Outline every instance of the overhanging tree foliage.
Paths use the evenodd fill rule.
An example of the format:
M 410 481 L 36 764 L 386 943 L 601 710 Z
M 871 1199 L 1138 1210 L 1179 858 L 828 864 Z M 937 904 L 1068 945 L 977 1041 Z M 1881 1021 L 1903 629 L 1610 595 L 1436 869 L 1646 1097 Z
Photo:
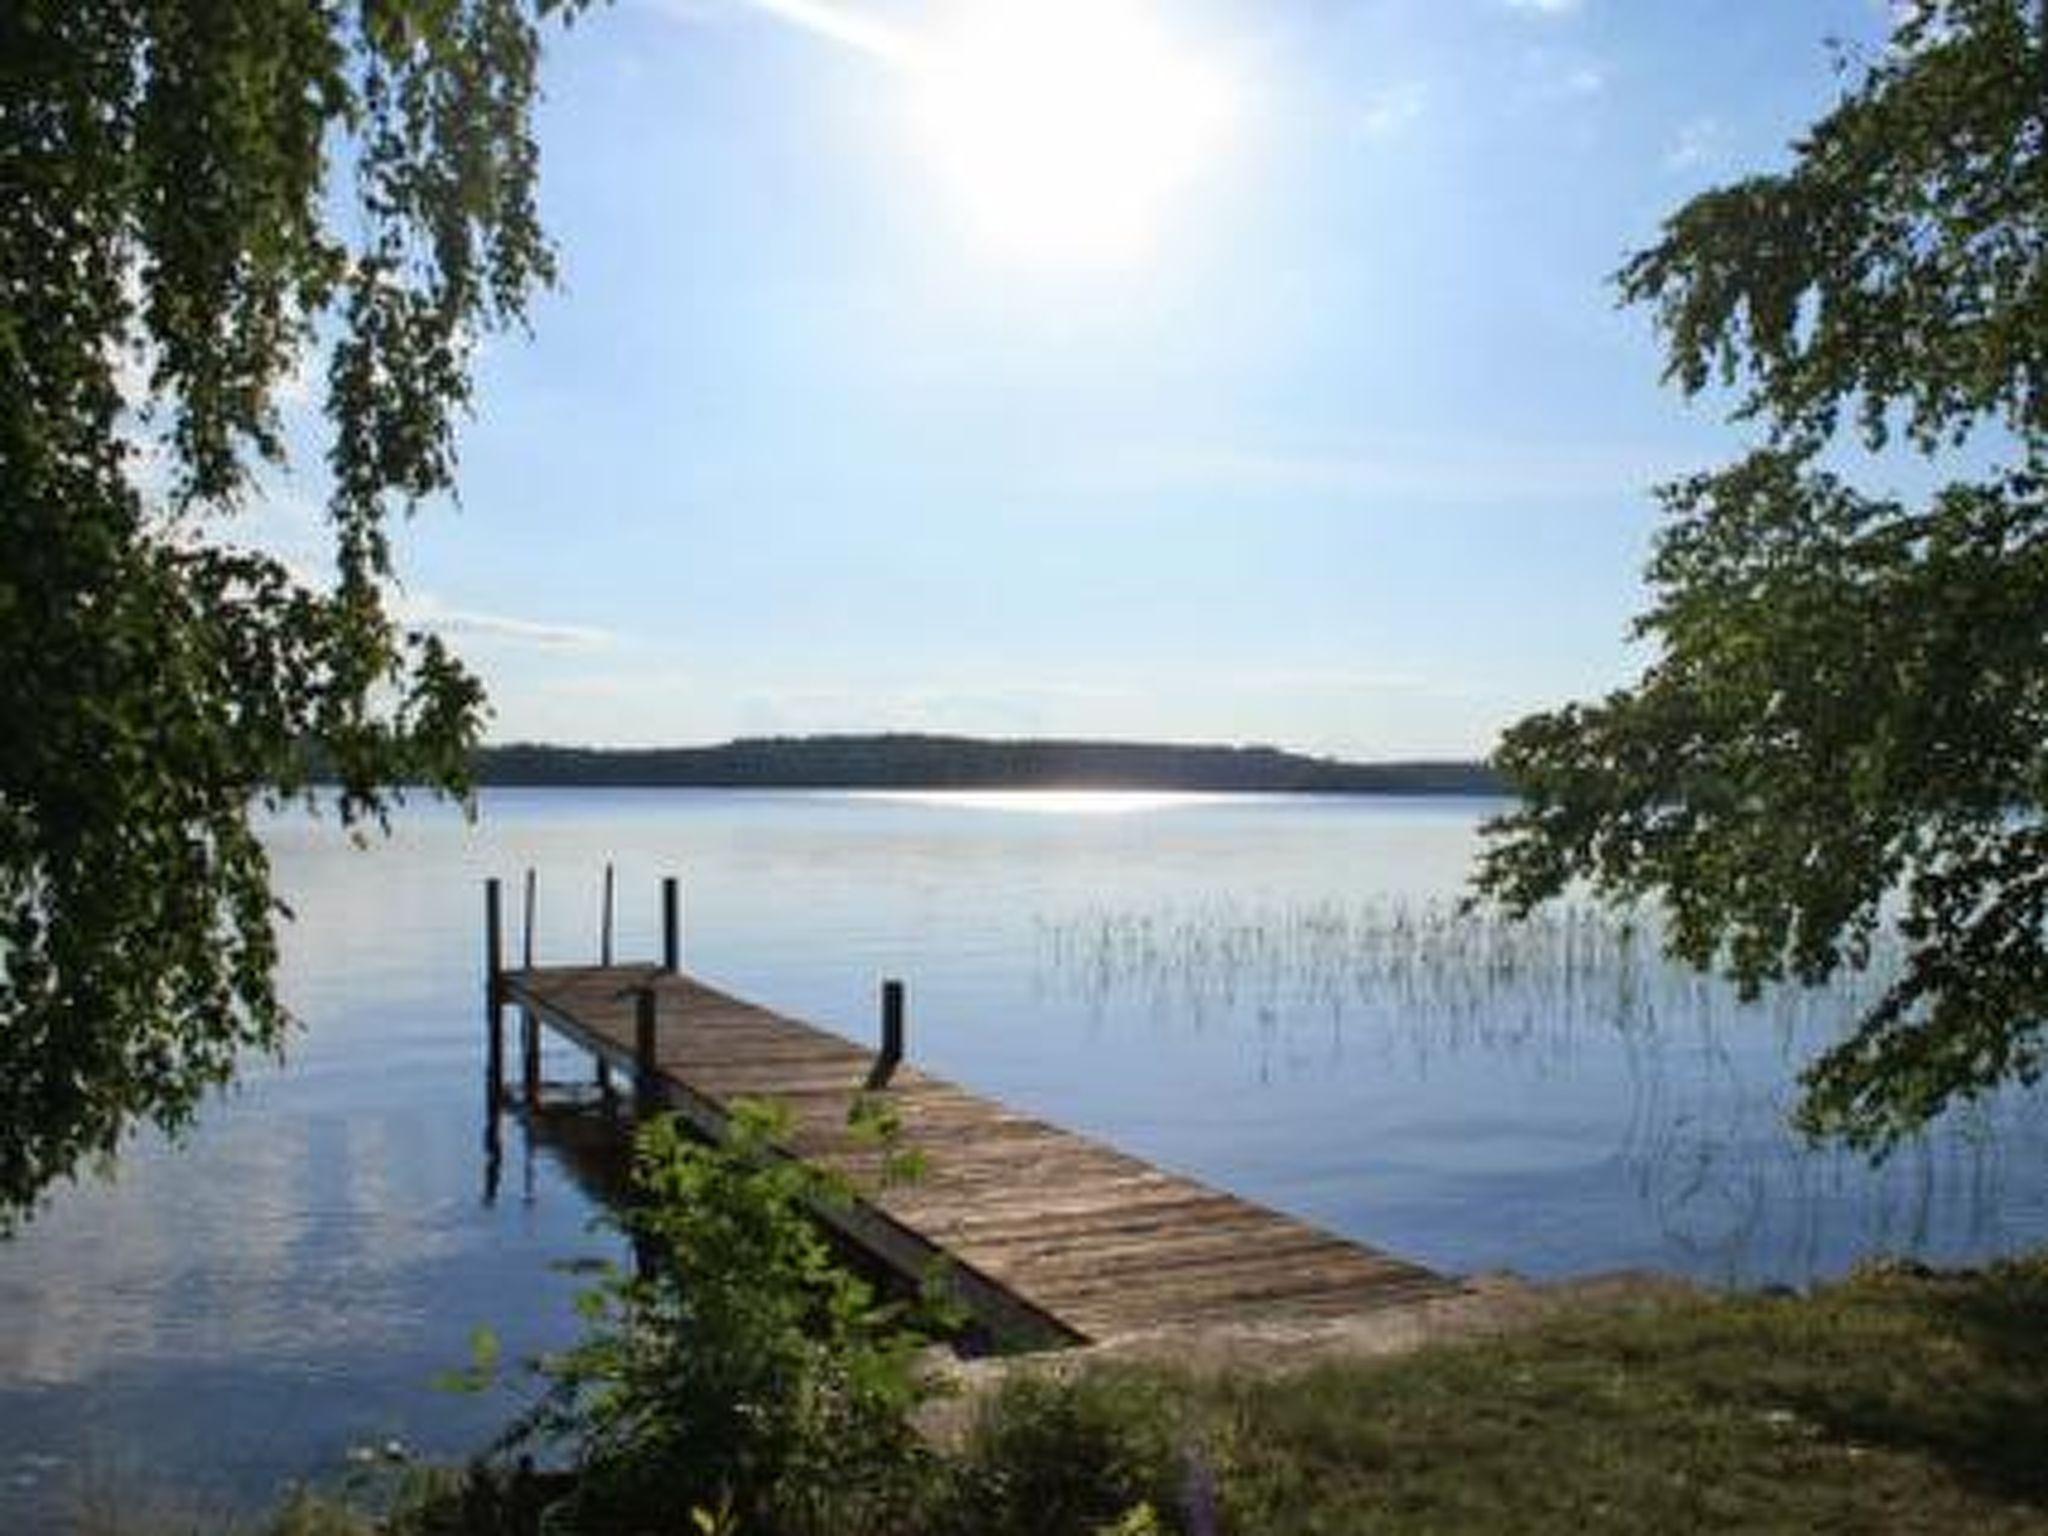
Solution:
M 0 1229 L 142 1119 L 178 1127 L 247 1048 L 277 1049 L 289 1024 L 273 988 L 275 899 L 251 810 L 305 793 L 309 751 L 332 766 L 344 820 L 381 816 L 392 784 L 414 782 L 459 792 L 482 708 L 480 688 L 431 635 L 406 631 L 386 609 L 387 517 L 450 488 L 476 337 L 516 321 L 552 266 L 534 211 L 535 150 L 529 132 L 540 23 L 578 0 L 10 0 L 0 15 Z M 324 350 L 335 579 L 315 586 L 268 556 L 209 545 L 206 526 L 253 495 L 261 466 L 285 459 L 279 385 L 316 344 Z
M 1897 981 L 1845 1039 L 1807 1068 L 1801 1122 L 1880 1152 L 1961 1097 L 2041 1074 L 2048 1016 L 2048 3 L 2033 0 L 1922 0 L 1836 106 L 1798 143 L 1791 169 L 1706 193 L 1685 205 L 1617 279 L 1626 300 L 1655 305 L 1672 379 L 1688 393 L 1733 386 L 1765 441 L 1738 464 L 1663 489 L 1668 519 L 1648 573 L 1655 601 L 1636 626 L 1657 656 L 1633 688 L 1519 722 L 1495 758 L 1524 803 L 1490 826 L 1478 886 L 1522 912 L 1581 881 L 1607 899 L 1660 901 L 1675 955 L 1755 988 L 1782 979 L 1814 984 L 1869 959 L 1881 925 L 1894 924 L 1904 952 Z M 1815 460 L 1845 430 L 1875 449 L 1894 443 L 1992 466 L 1917 505 L 1861 493 Z

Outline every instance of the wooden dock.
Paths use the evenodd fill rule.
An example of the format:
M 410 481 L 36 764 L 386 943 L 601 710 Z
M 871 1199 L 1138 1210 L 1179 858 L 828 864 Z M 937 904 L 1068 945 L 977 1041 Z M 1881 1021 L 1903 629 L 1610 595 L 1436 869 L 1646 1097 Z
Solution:
M 722 1137 L 735 1100 L 772 1099 L 791 1117 L 783 1151 L 862 1182 L 869 1190 L 850 1210 L 824 1213 L 848 1238 L 899 1272 L 916 1276 L 941 1259 L 961 1300 L 1011 1340 L 1044 1346 L 1100 1341 L 1159 1328 L 1338 1317 L 1458 1292 L 1458 1282 L 1152 1165 L 900 1063 L 903 1047 L 902 989 L 885 984 L 880 1053 L 718 990 L 680 971 L 674 882 L 666 884 L 664 964 L 501 967 L 496 882 L 490 882 L 491 1095 L 497 1102 L 503 1053 L 499 1014 L 507 1006 L 523 1011 L 523 1095 L 538 1102 L 538 1030 L 545 1026 L 591 1053 L 605 1073 L 621 1073 L 638 1108 L 675 1110 L 708 1138 Z M 849 1126 L 849 1111 L 871 1081 L 900 1121 L 904 1144 L 920 1153 L 925 1171 L 910 1183 L 873 1188 L 882 1151 Z

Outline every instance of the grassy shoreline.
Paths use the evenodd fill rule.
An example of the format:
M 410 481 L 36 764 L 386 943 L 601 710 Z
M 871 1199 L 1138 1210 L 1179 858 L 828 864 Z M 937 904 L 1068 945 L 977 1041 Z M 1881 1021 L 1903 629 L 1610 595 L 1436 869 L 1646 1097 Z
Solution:
M 976 1403 L 963 1436 L 935 1457 L 930 1508 L 903 1536 L 1171 1531 L 1314 1536 L 1337 1532 L 2048 1531 L 2048 1251 L 1963 1272 L 1876 1263 L 1807 1295 L 1664 1295 L 1620 1311 L 1565 1313 L 1498 1337 L 1428 1345 L 1391 1358 L 1338 1360 L 1275 1372 L 1082 1362 L 1020 1369 Z M 262 1528 L 270 1536 L 471 1536 L 526 1528 L 461 1497 L 458 1473 L 429 1476 L 383 1521 L 309 1496 Z M 688 1510 L 678 1510 L 674 1530 L 698 1533 Z

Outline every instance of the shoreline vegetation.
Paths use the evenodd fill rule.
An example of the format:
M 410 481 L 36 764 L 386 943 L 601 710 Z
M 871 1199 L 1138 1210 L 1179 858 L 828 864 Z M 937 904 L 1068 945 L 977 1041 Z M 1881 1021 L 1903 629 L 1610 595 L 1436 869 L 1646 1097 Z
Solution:
M 493 787 L 653 787 L 952 790 L 1116 790 L 1488 796 L 1508 793 L 1504 779 L 1483 761 L 1442 760 L 1357 763 L 1257 746 L 1196 745 L 1068 739 L 997 739 L 910 733 L 743 738 L 711 746 L 621 749 L 522 743 L 480 747 L 470 760 L 477 785 Z
M 934 1502 L 896 1511 L 898 1536 L 1143 1536 L 1444 1530 L 1514 1533 L 1676 1530 L 2048 1531 L 2048 1289 L 2048 1252 L 1956 1272 L 1880 1260 L 1804 1295 L 1653 1292 L 1623 1306 L 1566 1312 L 1499 1336 L 1427 1344 L 1394 1357 L 1336 1359 L 1281 1371 L 1033 1359 L 975 1398 L 924 1462 Z M 508 1469 L 416 1468 L 375 1515 L 308 1493 L 257 1529 L 267 1536 L 464 1536 L 541 1530 Z M 745 1535 L 773 1529 L 679 1506 L 661 1530 Z

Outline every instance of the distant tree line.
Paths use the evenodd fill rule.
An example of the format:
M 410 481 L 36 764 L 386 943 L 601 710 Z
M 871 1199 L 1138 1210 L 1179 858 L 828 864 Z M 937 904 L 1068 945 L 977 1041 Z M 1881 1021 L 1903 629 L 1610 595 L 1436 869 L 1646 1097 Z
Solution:
M 919 733 L 751 738 L 708 747 L 614 750 L 520 743 L 479 749 L 474 760 L 475 779 L 484 785 L 907 789 L 1133 789 L 1370 794 L 1496 794 L 1502 792 L 1501 780 L 1484 763 L 1447 761 L 1359 764 L 1295 754 L 1268 747 L 1195 746 L 1067 740 L 993 740 Z

